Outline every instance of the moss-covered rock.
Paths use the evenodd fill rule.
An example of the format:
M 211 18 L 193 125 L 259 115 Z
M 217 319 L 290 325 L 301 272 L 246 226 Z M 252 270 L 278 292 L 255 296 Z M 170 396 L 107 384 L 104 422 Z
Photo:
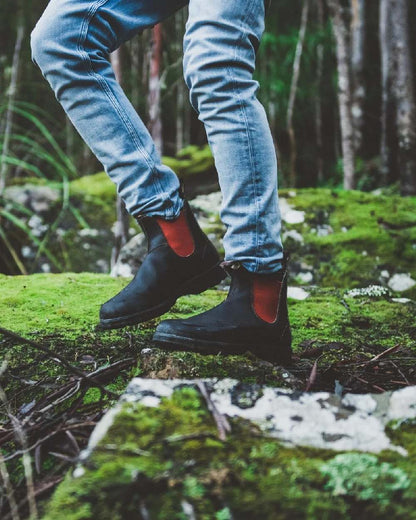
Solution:
M 241 519 L 264 518 L 268 520 L 295 518 L 299 519 L 416 518 L 416 475 L 413 454 L 414 439 L 404 436 L 400 438 L 410 453 L 408 457 L 389 451 L 376 455 L 348 452 L 338 456 L 327 450 L 283 446 L 250 421 L 228 417 L 231 428 L 226 437 L 221 439 L 215 422 L 202 396 L 194 385 L 181 384 L 171 393 L 162 390 L 163 399 L 151 392 L 151 386 L 137 399 L 130 393 L 122 404 L 106 419 L 92 438 L 92 451 L 87 452 L 83 464 L 67 476 L 48 505 L 44 520 L 68 520 L 150 518 L 181 520 L 187 518 L 215 519 L 236 518 Z
M 293 191 L 281 191 L 281 197 L 286 199 L 290 206 L 297 211 L 303 212 L 303 218 L 297 223 L 284 222 L 285 246 L 291 253 L 294 270 L 298 272 L 309 270 L 313 275 L 314 282 L 320 285 L 340 287 L 358 287 L 376 283 L 385 283 L 396 273 L 410 273 L 416 280 L 416 198 L 402 198 L 398 196 L 385 196 L 353 191 L 339 191 L 324 189 L 309 189 Z M 414 296 L 415 292 L 414 288 L 407 293 Z

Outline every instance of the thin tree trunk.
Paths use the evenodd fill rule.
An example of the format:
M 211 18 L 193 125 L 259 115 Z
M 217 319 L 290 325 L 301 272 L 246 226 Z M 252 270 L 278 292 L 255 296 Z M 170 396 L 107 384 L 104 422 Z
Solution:
M 321 91 L 323 72 L 324 50 L 324 45 L 320 42 L 317 46 L 317 62 L 316 83 L 315 114 L 315 121 L 317 156 L 317 175 L 318 183 L 322 183 L 324 178 L 323 163 L 324 165 L 323 155 L 322 110 L 322 104 Z M 324 24 L 324 9 L 323 0 L 316 0 L 319 30 L 323 30 Z
M 380 153 L 381 159 L 381 171 L 383 179 L 382 184 L 387 185 L 397 177 L 396 172 L 397 168 L 394 156 L 395 126 L 395 102 L 393 88 L 393 79 L 395 67 L 394 60 L 393 37 L 393 28 L 391 24 L 391 0 L 380 0 L 379 31 L 380 37 L 381 70 L 382 92 L 381 133 Z
M 155 143 L 156 149 L 161 155 L 163 148 L 162 126 L 160 100 L 161 96 L 160 87 L 160 78 L 162 55 L 162 28 L 161 24 L 157 24 L 152 31 L 152 39 L 150 65 L 149 80 L 148 108 L 149 116 L 149 130 Z
M 348 25 L 345 20 L 341 0 L 328 0 L 328 4 L 331 12 L 333 24 L 333 30 L 336 42 L 336 46 L 338 77 L 338 95 L 340 116 L 342 147 L 344 179 L 344 189 L 348 190 L 353 189 L 355 185 L 354 172 L 355 164 L 353 119 L 351 110 L 352 104 L 349 56 L 349 42 Z
M 291 186 L 296 187 L 296 159 L 297 155 L 296 150 L 296 142 L 293 124 L 293 115 L 299 77 L 300 71 L 300 66 L 304 42 L 308 19 L 309 5 L 309 0 L 304 0 L 302 9 L 301 22 L 298 40 L 296 48 L 295 57 L 293 65 L 293 71 L 289 99 L 287 114 L 287 127 L 290 143 L 290 162 L 289 177 Z
M 72 157 L 73 157 L 74 147 L 74 142 L 75 136 L 74 127 L 68 117 L 66 117 L 65 120 L 65 148 L 67 156 Z
M 364 54 L 365 32 L 365 0 L 351 0 L 351 58 L 352 96 L 352 106 L 351 111 L 353 120 L 354 138 L 354 146 L 355 154 L 362 154 L 363 141 L 364 113 L 365 90 L 364 75 Z
M 408 17 L 409 12 L 407 0 L 392 0 L 393 8 L 391 23 L 393 27 L 397 68 L 395 76 L 394 85 L 397 113 L 396 117 L 397 125 L 398 159 L 398 163 L 400 174 L 400 185 L 402 195 L 416 195 L 416 115 L 415 88 L 412 61 L 410 51 L 409 22 Z
M 10 138 L 12 130 L 14 113 L 13 109 L 17 91 L 19 70 L 20 66 L 20 58 L 22 43 L 24 35 L 24 20 L 21 13 L 18 18 L 18 22 L 17 33 L 12 63 L 12 70 L 10 84 L 8 94 L 8 101 L 6 115 L 6 122 L 4 132 L 4 136 L 2 148 L 2 154 L 0 160 L 0 194 L 4 192 L 8 171 L 8 165 L 6 161 L 6 158 L 9 152 L 10 142 Z
M 185 97 L 186 99 L 185 90 L 185 85 L 183 79 L 178 79 L 176 88 L 177 90 L 176 113 L 176 151 L 178 151 L 184 147 L 184 130 L 185 122 L 184 117 Z M 182 11 L 178 11 L 175 15 L 175 26 L 176 34 L 181 34 L 183 25 L 183 16 Z M 182 54 L 182 44 L 177 40 L 175 44 L 175 55 L 179 59 Z
M 117 219 L 114 233 L 115 235 L 115 242 L 112 250 L 111 261 L 111 268 L 113 268 L 117 261 L 122 247 L 125 245 L 128 240 L 129 222 L 129 216 L 126 210 L 124 202 L 118 194 L 117 197 L 116 203 Z M 120 48 L 110 54 L 111 64 L 115 75 L 118 82 L 122 85 L 122 73 L 121 50 Z
M 140 65 L 140 56 L 142 55 L 141 40 L 138 35 L 131 40 L 130 45 L 131 72 L 131 101 L 136 110 L 139 106 L 141 94 L 140 81 L 140 76 L 139 76 L 141 68 Z

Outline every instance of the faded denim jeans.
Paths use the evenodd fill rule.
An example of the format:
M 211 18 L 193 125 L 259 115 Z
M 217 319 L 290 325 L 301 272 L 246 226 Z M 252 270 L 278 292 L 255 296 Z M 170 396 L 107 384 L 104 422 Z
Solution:
M 162 163 L 147 129 L 115 79 L 108 55 L 137 33 L 160 22 L 180 8 L 189 5 L 189 13 L 184 40 L 184 73 L 192 104 L 205 126 L 208 140 L 214 156 L 223 198 L 221 217 L 227 229 L 224 239 L 225 260 L 239 262 L 251 272 L 271 273 L 280 269 L 283 255 L 280 237 L 280 218 L 277 189 L 277 164 L 274 146 L 264 109 L 256 97 L 258 83 L 253 78 L 256 51 L 264 29 L 264 0 L 52 0 L 32 33 L 32 57 L 52 87 L 58 100 L 83 138 L 103 165 L 125 203 L 129 214 L 155 216 L 172 219 L 178 215 L 183 204 L 178 179 L 174 172 Z

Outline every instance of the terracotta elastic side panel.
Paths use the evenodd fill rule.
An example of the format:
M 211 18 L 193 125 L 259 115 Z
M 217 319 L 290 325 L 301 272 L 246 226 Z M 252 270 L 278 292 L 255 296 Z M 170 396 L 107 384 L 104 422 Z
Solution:
M 276 323 L 279 306 L 279 301 L 282 282 L 276 279 L 269 277 L 256 277 L 253 282 L 253 308 L 255 313 L 259 318 L 268 323 Z
M 161 229 L 170 247 L 178 256 L 185 257 L 191 256 L 195 249 L 195 244 L 184 211 L 182 211 L 177 219 L 173 221 L 169 221 L 162 219 L 157 219 L 157 222 Z

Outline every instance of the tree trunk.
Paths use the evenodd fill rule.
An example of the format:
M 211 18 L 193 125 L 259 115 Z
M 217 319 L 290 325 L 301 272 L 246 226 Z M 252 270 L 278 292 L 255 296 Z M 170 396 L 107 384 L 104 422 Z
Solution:
M 365 32 L 365 0 L 351 0 L 351 66 L 352 88 L 352 106 L 351 111 L 353 120 L 354 138 L 354 146 L 355 154 L 363 155 L 363 143 L 364 111 L 365 92 L 364 73 L 364 54 Z
M 382 170 L 386 183 L 400 180 L 401 194 L 406 195 L 416 195 L 416 112 L 415 89 L 412 58 L 410 52 L 409 3 L 405 0 L 381 0 L 380 9 L 380 34 L 382 65 L 382 131 L 381 148 Z
M 113 268 L 117 261 L 122 247 L 128 242 L 129 220 L 129 216 L 126 210 L 125 205 L 121 197 L 117 195 L 116 205 L 117 219 L 114 233 L 115 235 L 115 242 L 112 250 L 111 261 L 111 268 Z M 110 54 L 110 59 L 113 70 L 117 80 L 121 86 L 123 81 L 122 74 L 121 47 Z
M 345 19 L 341 0 L 328 0 L 328 4 L 331 12 L 333 29 L 336 42 L 336 46 L 338 77 L 338 95 L 340 116 L 342 147 L 344 179 L 344 189 L 349 190 L 355 187 L 354 171 L 355 167 L 354 138 L 354 132 L 352 112 L 352 103 L 349 56 L 349 42 L 348 25 Z
M 160 23 L 152 29 L 152 38 L 150 62 L 149 83 L 148 103 L 149 121 L 148 126 L 158 152 L 162 155 L 163 147 L 162 126 L 160 100 L 161 96 L 160 85 L 160 77 L 162 57 L 162 27 Z
M 177 92 L 176 115 L 176 152 L 185 147 L 185 114 L 186 92 L 186 86 L 182 77 L 177 82 Z M 175 24 L 176 34 L 181 34 L 184 23 L 182 9 L 175 14 Z M 179 58 L 182 54 L 182 44 L 175 45 L 175 54 Z
M 393 88 L 394 62 L 393 35 L 392 33 L 393 29 L 391 22 L 391 0 L 380 0 L 379 31 L 380 37 L 381 70 L 382 92 L 381 133 L 380 153 L 381 159 L 381 171 L 383 179 L 382 185 L 386 185 L 394 180 L 396 167 L 393 153 L 395 137 L 395 104 Z
M 316 137 L 317 159 L 317 177 L 318 183 L 322 183 L 324 178 L 323 163 L 324 165 L 323 154 L 323 143 L 322 120 L 322 95 L 321 91 L 323 72 L 324 50 L 324 45 L 320 42 L 317 46 L 317 60 L 316 83 L 315 112 L 315 127 Z M 323 0 L 316 0 L 318 24 L 320 32 L 324 27 L 324 9 Z
M 22 43 L 24 35 L 24 21 L 22 13 L 18 18 L 18 23 L 16 40 L 14 50 L 10 83 L 8 94 L 8 99 L 6 115 L 6 119 L 2 149 L 2 154 L 0 160 L 0 194 L 2 194 L 5 188 L 8 170 L 8 164 L 5 158 L 9 155 L 10 138 L 12 131 L 14 111 L 14 104 L 16 96 L 18 84 L 18 79 L 20 64 L 20 58 Z
M 408 14 L 409 12 L 407 0 L 392 0 L 393 8 L 392 18 L 390 22 L 393 28 L 397 69 L 394 78 L 394 87 L 397 111 L 396 119 L 397 125 L 398 159 L 398 163 L 400 174 L 400 185 L 402 195 L 416 195 L 416 117 L 415 88 L 412 61 L 410 51 L 409 22 Z
M 293 72 L 288 105 L 287 116 L 287 127 L 290 143 L 290 166 L 289 173 L 290 185 L 294 188 L 296 185 L 296 159 L 297 155 L 296 150 L 296 142 L 293 124 L 293 115 L 299 77 L 300 71 L 300 66 L 304 42 L 308 19 L 309 5 L 309 0 L 304 0 L 301 18 L 301 22 L 293 67 Z

